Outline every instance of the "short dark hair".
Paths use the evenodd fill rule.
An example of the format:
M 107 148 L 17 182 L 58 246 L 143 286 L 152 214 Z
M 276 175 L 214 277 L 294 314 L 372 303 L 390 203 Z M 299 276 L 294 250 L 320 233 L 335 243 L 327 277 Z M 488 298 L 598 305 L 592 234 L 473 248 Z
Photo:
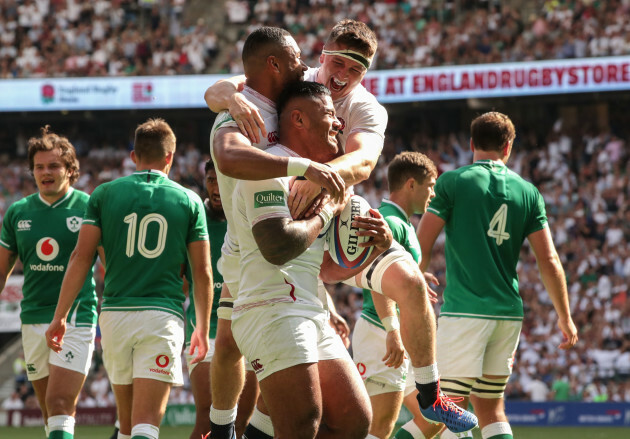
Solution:
M 286 38 L 292 36 L 289 32 L 282 28 L 265 26 L 257 29 L 249 34 L 244 44 L 242 52 L 242 60 L 246 74 L 249 66 L 253 60 L 265 59 L 271 55 L 280 56 L 279 49 L 287 45 Z
M 331 44 L 342 44 L 365 55 L 370 58 L 376 53 L 378 42 L 376 35 L 365 23 L 349 19 L 344 19 L 335 24 L 326 42 L 326 48 Z
M 205 162 L 204 173 L 207 174 L 209 170 L 213 170 L 215 169 L 215 165 L 212 159 L 209 159 Z
M 176 143 L 176 138 L 169 124 L 161 118 L 148 119 L 145 123 L 138 126 L 135 132 L 134 145 L 134 150 L 137 157 L 146 163 L 154 162 L 163 159 L 169 153 L 175 151 Z
M 277 101 L 276 107 L 279 121 L 283 111 L 291 100 L 297 98 L 315 99 L 322 96 L 330 96 L 330 90 L 325 86 L 317 82 L 305 81 L 295 81 L 285 86 L 280 95 Z
M 51 131 L 49 125 L 45 125 L 41 130 L 41 137 L 33 137 L 28 140 L 28 157 L 29 169 L 32 175 L 34 168 L 34 157 L 37 152 L 51 151 L 58 147 L 61 152 L 61 158 L 65 167 L 73 172 L 69 179 L 70 185 L 74 184 L 80 175 L 79 170 L 79 162 L 76 155 L 76 150 L 67 137 L 58 135 Z
M 392 192 L 401 189 L 407 180 L 411 177 L 420 184 L 424 183 L 426 179 L 432 177 L 437 178 L 438 174 L 437 169 L 433 161 L 424 154 L 419 152 L 406 151 L 395 156 L 388 166 L 388 179 L 389 191 Z
M 515 137 L 515 129 L 513 124 L 508 116 L 498 112 L 488 112 L 474 119 L 471 124 L 471 136 L 474 148 L 485 151 L 494 151 L 501 152 L 508 142 L 512 142 Z

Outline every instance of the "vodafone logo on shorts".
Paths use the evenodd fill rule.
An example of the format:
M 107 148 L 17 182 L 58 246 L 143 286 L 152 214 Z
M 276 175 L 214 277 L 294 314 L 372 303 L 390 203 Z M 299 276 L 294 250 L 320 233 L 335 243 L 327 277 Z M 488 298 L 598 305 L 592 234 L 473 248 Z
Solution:
M 36 252 L 39 259 L 46 262 L 51 261 L 56 258 L 59 253 L 59 245 L 55 239 L 50 237 L 44 237 L 37 242 L 36 247 Z
M 357 367 L 358 371 L 362 377 L 366 372 L 366 366 L 362 363 L 357 363 Z
M 163 354 L 156 356 L 156 365 L 159 367 L 163 368 L 167 367 L 170 362 L 170 360 L 168 356 Z

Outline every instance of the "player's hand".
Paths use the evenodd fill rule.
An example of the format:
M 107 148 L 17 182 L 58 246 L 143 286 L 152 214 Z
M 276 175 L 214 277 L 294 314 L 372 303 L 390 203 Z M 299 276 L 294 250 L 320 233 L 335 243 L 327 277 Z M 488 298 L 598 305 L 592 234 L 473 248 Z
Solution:
M 376 209 L 370 209 L 371 217 L 366 217 L 356 216 L 353 221 L 352 225 L 360 229 L 356 232 L 358 236 L 368 236 L 373 238 L 366 242 L 358 244 L 359 247 L 365 247 L 374 246 L 376 250 L 382 253 L 391 247 L 393 240 L 393 236 L 391 230 L 381 214 Z
M 252 143 L 259 143 L 261 140 L 261 135 L 266 138 L 267 134 L 263 120 L 257 108 L 241 93 L 236 93 L 229 99 L 228 108 L 229 112 L 236 122 L 242 134 L 249 138 Z
M 66 320 L 64 319 L 54 318 L 50 324 L 45 334 L 48 347 L 55 352 L 58 353 L 62 350 L 63 340 L 66 330 Z
M 304 175 L 306 179 L 327 190 L 333 199 L 338 200 L 342 199 L 345 193 L 345 183 L 337 171 L 336 171 L 330 166 L 312 161 L 311 162 Z
M 427 291 L 429 299 L 431 303 L 437 303 L 438 301 L 438 294 L 430 287 L 431 283 L 433 285 L 439 285 L 439 281 L 436 276 L 432 273 L 426 272 L 423 273 L 427 286 Z
M 564 337 L 564 341 L 558 346 L 561 349 L 566 350 L 572 348 L 576 344 L 578 340 L 578 336 L 576 327 L 574 323 L 570 317 L 568 320 L 564 319 L 558 319 L 558 326 L 562 332 Z
M 196 328 L 191 336 L 189 355 L 194 355 L 196 349 L 196 356 L 191 361 L 192 365 L 202 361 L 205 358 L 209 348 L 208 332 L 207 330 L 203 333 L 199 332 L 198 328 Z
M 349 348 L 350 344 L 350 330 L 349 326 L 344 318 L 335 311 L 331 309 L 329 323 L 335 331 L 340 337 L 346 348 Z
M 323 197 L 321 186 L 307 180 L 295 180 L 292 184 L 288 200 L 288 204 L 292 217 L 297 220 L 310 217 L 314 213 L 308 214 L 306 210 L 315 212 L 317 209 L 323 207 L 321 201 Z
M 391 331 L 387 332 L 386 341 L 386 353 L 382 360 L 387 367 L 397 368 L 401 366 L 404 360 L 405 356 L 404 346 L 403 345 L 399 330 L 396 329 Z

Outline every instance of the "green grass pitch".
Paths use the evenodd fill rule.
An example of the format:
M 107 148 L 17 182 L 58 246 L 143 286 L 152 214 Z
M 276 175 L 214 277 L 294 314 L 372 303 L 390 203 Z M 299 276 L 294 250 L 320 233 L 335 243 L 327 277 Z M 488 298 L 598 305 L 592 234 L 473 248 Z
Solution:
M 630 429 L 626 428 L 604 427 L 529 427 L 513 427 L 515 439 L 608 439 L 629 437 Z M 43 427 L 24 427 L 20 428 L 0 427 L 0 439 L 44 439 Z M 76 426 L 75 439 L 109 439 L 113 431 L 113 426 Z M 160 439 L 188 439 L 192 426 L 181 426 L 179 427 L 163 427 L 160 431 Z M 477 430 L 474 438 L 482 438 Z

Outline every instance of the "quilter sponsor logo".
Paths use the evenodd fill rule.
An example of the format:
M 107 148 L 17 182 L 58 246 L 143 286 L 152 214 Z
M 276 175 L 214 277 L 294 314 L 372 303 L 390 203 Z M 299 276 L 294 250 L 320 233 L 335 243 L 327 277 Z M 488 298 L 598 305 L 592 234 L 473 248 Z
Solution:
M 137 82 L 132 84 L 132 102 L 151 102 L 154 98 L 153 94 L 154 88 L 152 82 Z
M 254 194 L 254 207 L 258 208 L 270 206 L 283 206 L 285 203 L 285 195 L 283 191 L 262 191 Z

